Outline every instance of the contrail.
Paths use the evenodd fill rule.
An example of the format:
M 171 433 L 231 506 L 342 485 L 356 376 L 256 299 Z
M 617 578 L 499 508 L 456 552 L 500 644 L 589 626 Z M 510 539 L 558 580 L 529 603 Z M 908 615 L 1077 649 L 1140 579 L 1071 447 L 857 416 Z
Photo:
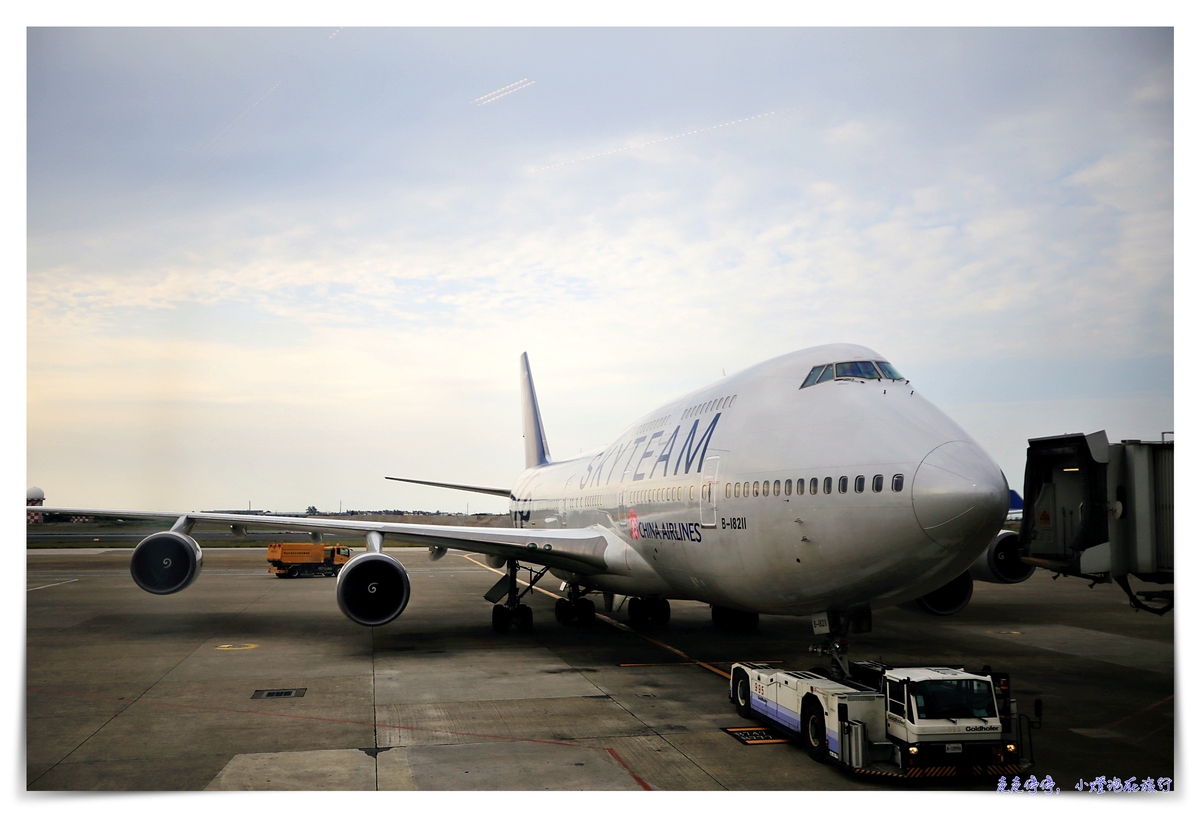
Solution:
M 519 91 L 536 83 L 526 79 L 521 80 L 473 100 L 471 104 L 482 106 L 514 92 Z
M 567 161 L 538 168 L 542 170 L 555 168 L 575 163 L 587 161 L 593 159 L 654 144 L 672 140 L 699 133 L 726 127 L 768 116 L 775 115 L 775 111 L 765 113 L 712 126 L 697 129 L 679 134 L 590 155 Z
M 199 155 L 205 153 L 229 130 L 239 121 L 243 118 L 254 108 L 274 92 L 282 83 L 282 80 L 274 84 L 267 92 L 244 108 L 229 122 L 222 128 L 206 143 L 196 151 Z

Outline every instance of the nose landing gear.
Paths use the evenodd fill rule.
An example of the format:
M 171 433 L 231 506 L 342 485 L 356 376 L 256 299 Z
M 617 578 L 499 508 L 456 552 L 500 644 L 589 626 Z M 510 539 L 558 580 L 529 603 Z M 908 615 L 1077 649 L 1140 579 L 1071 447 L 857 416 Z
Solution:
M 852 609 L 848 612 L 830 611 L 823 616 L 814 616 L 814 632 L 820 634 L 818 627 L 821 620 L 825 622 L 825 637 L 822 642 L 811 646 L 808 651 L 830 657 L 831 663 L 828 677 L 840 681 L 849 677 L 848 643 L 850 633 L 865 633 L 871 631 L 871 609 L 867 606 Z M 814 668 L 814 672 L 825 673 Z

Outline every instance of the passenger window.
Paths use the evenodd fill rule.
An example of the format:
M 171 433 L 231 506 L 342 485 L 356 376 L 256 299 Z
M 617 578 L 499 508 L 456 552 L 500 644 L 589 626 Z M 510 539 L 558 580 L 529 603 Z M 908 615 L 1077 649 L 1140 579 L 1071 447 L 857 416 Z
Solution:
M 832 477 L 825 477 L 823 485 L 823 490 L 825 494 L 832 494 Z
M 838 479 L 838 492 L 843 494 L 847 492 L 848 486 L 848 477 L 843 476 Z
M 883 491 L 883 481 L 884 479 L 882 475 L 874 475 L 872 485 L 872 490 L 877 493 Z
M 892 479 L 892 490 L 895 492 L 899 492 L 903 490 L 904 478 L 902 474 L 895 474 Z
M 856 493 L 863 493 L 865 489 L 865 477 L 861 475 L 856 477 L 854 487 Z
M 773 493 L 775 496 L 779 496 L 781 492 L 781 483 L 779 480 L 775 480 L 773 484 Z
M 750 496 L 750 482 L 743 482 L 743 494 L 746 498 Z
M 728 483 L 726 485 L 726 497 L 729 498 L 732 496 L 732 484 Z
M 790 496 L 792 492 L 792 481 L 793 480 L 789 479 L 784 482 L 784 493 L 786 496 Z
M 689 500 L 694 500 L 695 496 L 695 493 L 694 486 L 690 486 L 692 487 L 689 487 Z
M 818 492 L 818 479 L 814 477 L 810 479 L 809 488 L 809 493 L 815 496 Z
M 757 498 L 760 494 L 759 487 L 759 482 L 755 481 L 753 484 L 753 496 Z
M 741 488 L 741 483 L 734 483 L 734 497 L 740 497 L 742 493 Z

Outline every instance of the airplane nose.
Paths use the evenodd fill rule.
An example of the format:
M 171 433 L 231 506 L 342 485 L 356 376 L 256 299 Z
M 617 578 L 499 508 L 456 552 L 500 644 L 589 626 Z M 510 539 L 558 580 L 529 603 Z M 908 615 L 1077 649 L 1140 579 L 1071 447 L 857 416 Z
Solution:
M 961 544 L 987 529 L 987 534 L 992 535 L 1003 523 L 1008 507 L 1008 486 L 1000 467 L 978 446 L 968 441 L 951 441 L 934 448 L 919 465 L 913 479 L 912 498 L 916 519 L 928 536 L 940 545 L 950 548 Z

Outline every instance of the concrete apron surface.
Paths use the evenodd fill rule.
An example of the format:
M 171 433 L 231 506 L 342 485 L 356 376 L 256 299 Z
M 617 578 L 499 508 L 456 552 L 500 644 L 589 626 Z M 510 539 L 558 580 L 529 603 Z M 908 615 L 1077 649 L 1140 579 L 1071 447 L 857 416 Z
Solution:
M 743 725 L 727 700 L 727 679 L 694 661 L 728 672 L 731 661 L 778 661 L 777 666 L 801 670 L 824 662 L 806 651 L 813 640 L 808 620 L 766 616 L 753 634 L 714 630 L 707 605 L 673 601 L 671 625 L 641 633 L 599 622 L 590 631 L 554 623 L 551 597 L 535 592 L 525 596 L 536 616 L 533 633 L 493 633 L 484 594 L 497 578 L 474 558 L 454 553 L 432 564 L 423 551 L 395 551 L 411 572 L 413 597 L 403 616 L 383 628 L 363 628 L 345 619 L 337 609 L 331 579 L 278 580 L 266 574 L 262 552 L 206 550 L 204 574 L 174 597 L 142 593 L 128 577 L 128 552 L 28 553 L 26 733 L 27 786 L 32 790 L 360 790 L 710 790 L 888 789 L 896 785 L 812 762 L 796 744 L 742 745 L 721 729 Z M 852 656 L 904 665 L 989 665 L 1010 671 L 1022 712 L 1031 712 L 1035 695 L 1046 700 L 1046 723 L 1037 735 L 1037 773 L 1051 773 L 1063 788 L 1099 774 L 1174 776 L 1173 622 L 1132 612 L 1116 588 L 1052 582 L 1042 571 L 1022 586 L 978 585 L 968 610 L 948 621 L 894 608 L 875 612 L 875 632 L 853 637 Z M 927 786 L 994 790 L 995 780 L 942 780 Z M 304 689 L 296 698 L 254 698 L 256 690 Z

